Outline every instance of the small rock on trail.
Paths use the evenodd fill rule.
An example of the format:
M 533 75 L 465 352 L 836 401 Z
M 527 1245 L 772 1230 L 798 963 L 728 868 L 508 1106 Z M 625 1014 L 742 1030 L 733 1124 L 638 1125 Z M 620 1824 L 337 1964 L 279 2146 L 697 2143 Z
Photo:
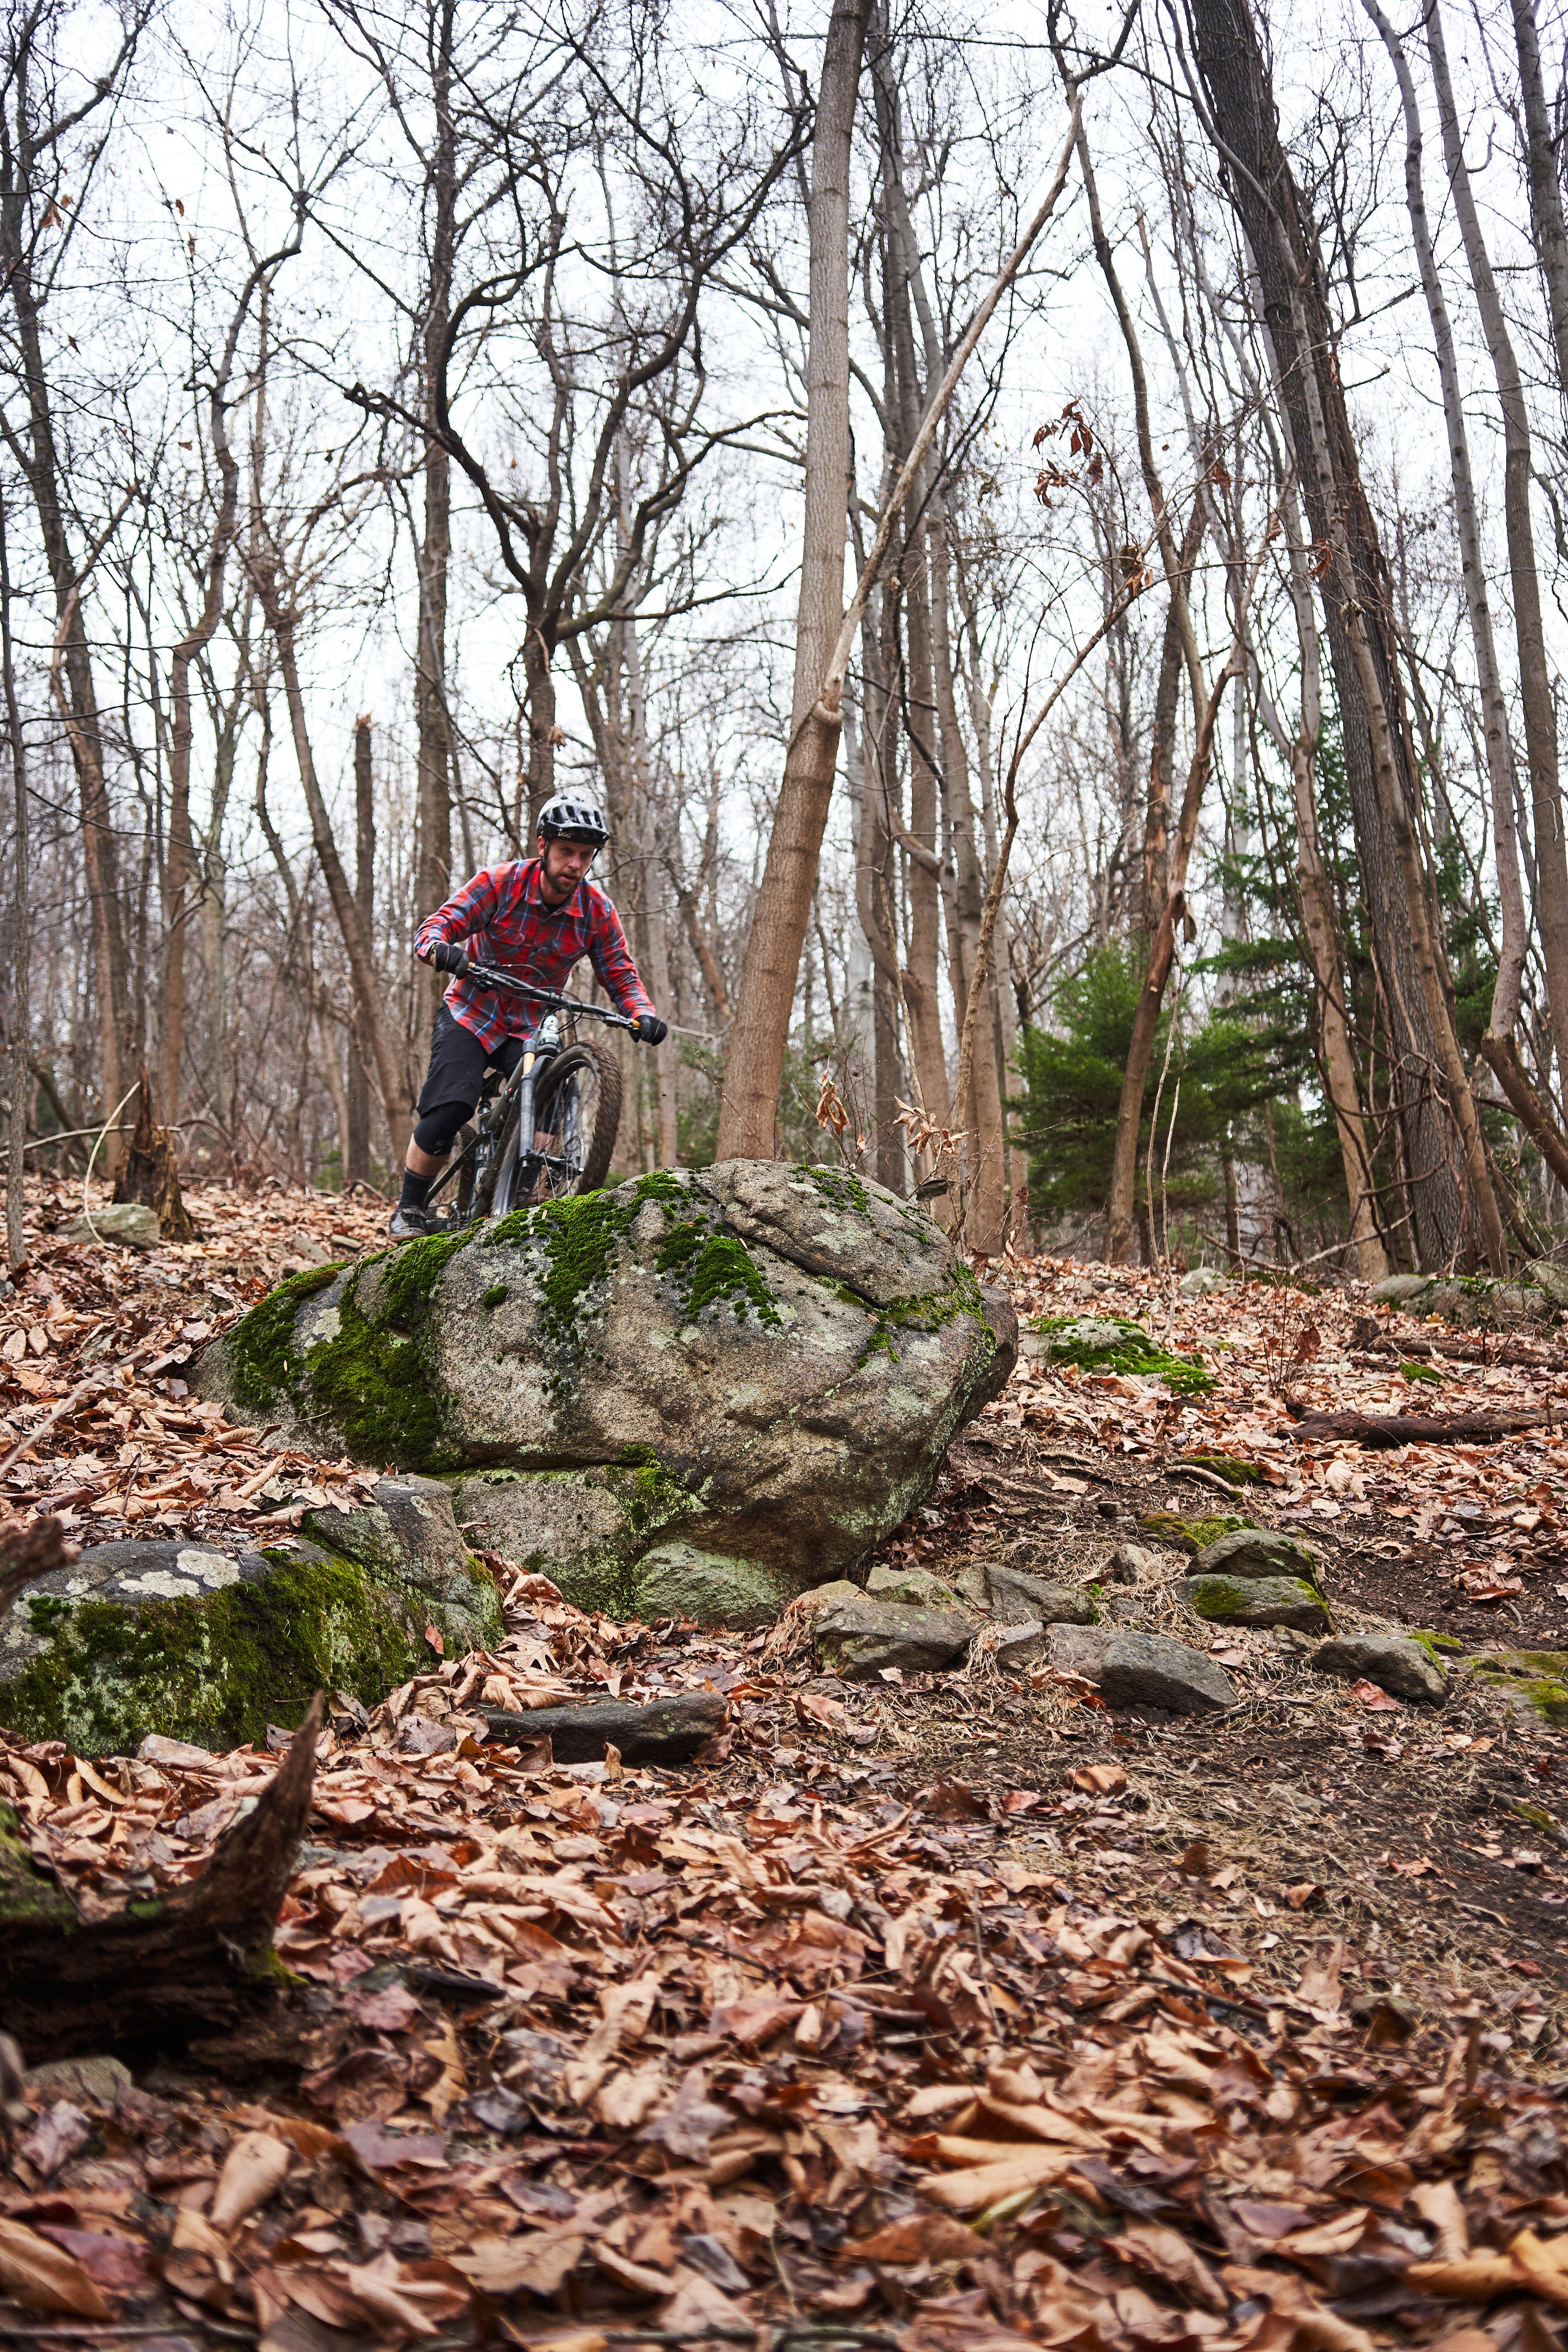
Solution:
M 1152 1706 L 1183 1715 L 1223 1710 L 1237 1703 L 1239 1693 L 1230 1675 L 1205 1654 L 1164 1635 L 1136 1631 L 1114 1632 L 1106 1644 L 1100 1683 L 1102 1696 L 1110 1708 Z
M 848 1680 L 871 1680 L 889 1668 L 907 1673 L 928 1673 L 947 1666 L 967 1648 L 972 1631 L 971 1620 L 963 1614 L 881 1602 L 859 1594 L 854 1601 L 838 1601 L 814 1616 L 811 1633 L 818 1659 Z
M 1447 1693 L 1446 1670 L 1422 1643 L 1405 1634 L 1364 1633 L 1341 1635 L 1324 1643 L 1314 1654 L 1311 1663 L 1317 1671 L 1372 1682 L 1396 1698 L 1441 1704 Z
M 1283 1627 L 1307 1633 L 1327 1633 L 1332 1630 L 1329 1611 L 1312 1586 L 1298 1576 L 1234 1578 L 1222 1575 L 1198 1575 L 1185 1580 L 1183 1590 L 1187 1603 L 1205 1622 L 1259 1629 Z

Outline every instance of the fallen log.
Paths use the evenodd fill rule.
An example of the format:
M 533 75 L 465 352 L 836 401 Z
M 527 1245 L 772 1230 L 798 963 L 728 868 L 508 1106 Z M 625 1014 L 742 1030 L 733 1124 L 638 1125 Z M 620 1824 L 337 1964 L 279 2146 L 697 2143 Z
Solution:
M 1341 1412 L 1302 1414 L 1293 1420 L 1290 1434 L 1300 1443 L 1333 1439 L 1354 1441 L 1370 1447 L 1395 1447 L 1408 1444 L 1440 1444 L 1491 1442 L 1537 1427 L 1553 1425 L 1553 1416 L 1544 1412 L 1458 1414 L 1436 1417 L 1394 1413 L 1377 1414 Z
M 8 1809 L 0 1808 L 0 2015 L 32 2063 L 216 2032 L 231 2033 L 263 2011 L 276 1997 L 280 1978 L 271 1959 L 272 1937 L 309 1814 L 323 1698 L 318 1693 L 270 1785 L 249 1814 L 223 1832 L 201 1877 L 161 1898 L 139 1900 L 108 1914 L 79 1906 L 33 1862 Z
M 723 1728 L 728 1703 L 718 1691 L 682 1692 L 645 1704 L 622 1701 L 594 1701 L 540 1708 L 524 1713 L 483 1709 L 491 1738 L 507 1745 L 524 1747 L 548 1737 L 555 1761 L 574 1763 L 602 1759 L 611 1745 L 627 1764 L 684 1763 Z
M 1489 1335 L 1446 1339 L 1439 1343 L 1418 1336 L 1396 1341 L 1380 1333 L 1361 1342 L 1366 1353 L 1388 1358 L 1426 1360 L 1456 1370 L 1481 1365 L 1550 1370 L 1568 1370 L 1568 1357 L 1560 1350 L 1553 1353 L 1521 1341 L 1500 1341 Z

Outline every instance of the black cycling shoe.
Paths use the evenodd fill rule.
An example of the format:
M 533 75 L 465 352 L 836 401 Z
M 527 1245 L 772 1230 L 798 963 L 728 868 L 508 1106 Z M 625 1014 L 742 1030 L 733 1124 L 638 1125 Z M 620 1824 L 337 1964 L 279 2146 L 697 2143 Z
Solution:
M 389 1223 L 388 1230 L 391 1236 L 397 1238 L 428 1235 L 437 1229 L 437 1220 L 426 1209 L 400 1206 L 395 1210 Z

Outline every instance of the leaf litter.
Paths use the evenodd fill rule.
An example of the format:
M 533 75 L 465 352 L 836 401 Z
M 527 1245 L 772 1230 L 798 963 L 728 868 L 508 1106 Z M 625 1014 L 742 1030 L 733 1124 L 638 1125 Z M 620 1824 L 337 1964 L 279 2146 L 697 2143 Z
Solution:
M 374 2344 L 747 2345 L 969 2352 L 1069 2344 L 1090 2352 L 1353 2352 L 1407 2341 L 1462 2352 L 1551 2352 L 1568 2305 L 1568 2191 L 1552 1992 L 1562 1950 L 1532 1962 L 1494 1910 L 1471 1969 L 1407 1993 L 1379 1960 L 1377 1902 L 1324 1890 L 1321 1843 L 1258 1853 L 1237 1796 L 1208 1800 L 1204 1837 L 1187 1837 L 1168 1779 L 1215 1752 L 1238 1794 L 1265 1733 L 1276 1768 L 1328 1753 L 1258 1636 L 1226 1636 L 1246 1660 L 1241 1725 L 1111 1725 L 1089 1687 L 988 1670 L 853 1689 L 816 1675 L 798 1625 L 751 1637 L 592 1617 L 498 1560 L 509 1631 L 495 1653 L 444 1662 L 369 1713 L 338 1697 L 319 1743 L 314 1811 L 275 1938 L 286 1979 L 270 2019 L 220 2045 L 35 2067 L 0 2043 L 0 2332 L 12 2340 L 251 2344 L 293 2352 Z M 938 1563 L 1005 1554 L 1005 1477 L 1060 1497 L 1057 1552 L 1102 1567 L 1106 1472 L 1139 1456 L 1129 1509 L 1184 1498 L 1159 1477 L 1199 1447 L 1258 1462 L 1269 1494 L 1363 1502 L 1342 1449 L 1294 1457 L 1268 1369 L 1210 1298 L 1161 1334 L 1218 1366 L 1217 1390 L 1197 1405 L 1071 1371 L 1020 1377 L 955 1451 L 942 1489 L 885 1552 Z M 277 1770 L 282 1731 L 225 1757 L 153 1738 L 137 1757 L 88 1761 L 55 1743 L 0 1742 L 3 1789 L 33 1852 L 91 1916 L 192 1878 Z M 483 1709 L 712 1687 L 728 1700 L 725 1732 L 684 1772 L 577 1764 L 489 1738 Z M 45 1244 L 37 1255 L 68 1312 L 111 1322 L 102 1375 L 144 1419 L 136 1440 L 225 1473 L 159 1380 L 182 1324 L 147 1312 L 148 1267 L 105 1273 Z M 1550 1766 L 1552 1743 L 1471 1702 L 1426 1717 L 1317 1695 L 1342 1771 L 1484 1773 L 1495 1749 Z M 299 1196 L 234 1206 L 230 1256 L 254 1255 L 258 1288 L 325 1208 Z M 64 1416 L 6 1486 L 13 1515 L 35 1514 L 100 1438 L 89 1415 Z M 17 1435 L 82 1377 L 58 1318 L 5 1400 Z M 1455 1857 L 1408 1853 L 1410 1819 L 1384 1852 L 1378 1895 L 1423 1905 Z M 1058 1311 L 1089 1289 L 1084 1272 L 1037 1262 L 1011 1271 Z M 1559 1850 L 1543 1832 L 1506 1860 L 1534 1895 Z M 225 1475 L 179 1524 L 254 1507 Z M 1551 1438 L 1510 1442 L 1550 1486 Z M 95 1473 L 73 1526 L 87 1538 L 107 1496 Z M 1395 1489 L 1420 1511 L 1426 1467 L 1406 1462 Z M 283 1464 L 282 1493 L 335 1465 Z M 1329 1347 L 1306 1362 L 1340 1402 Z M 223 1198 L 196 1203 L 209 1233 L 230 1213 Z

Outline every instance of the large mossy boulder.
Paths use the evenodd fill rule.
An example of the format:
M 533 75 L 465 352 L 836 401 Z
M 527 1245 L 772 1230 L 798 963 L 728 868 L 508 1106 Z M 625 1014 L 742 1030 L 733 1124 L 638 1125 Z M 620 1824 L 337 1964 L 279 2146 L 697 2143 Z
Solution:
M 345 1691 L 372 1706 L 398 1684 L 438 1663 L 432 1631 L 447 1656 L 492 1644 L 503 1632 L 495 1584 L 459 1548 L 446 1491 L 438 1488 L 451 1540 L 444 1554 L 365 1560 L 300 1538 L 250 1549 L 190 1541 L 123 1539 L 96 1547 L 28 1583 L 0 1624 L 0 1723 L 30 1738 L 61 1738 L 81 1756 L 132 1753 L 151 1731 L 218 1749 L 264 1737 L 268 1725 L 296 1727 L 315 1690 Z
M 301 1444 L 447 1480 L 468 1538 L 553 1576 L 573 1601 L 621 1612 L 668 1614 L 674 1595 L 715 1621 L 750 1622 L 853 1566 L 925 1496 L 954 1430 L 1005 1383 L 1016 1350 L 1016 1321 L 1003 1294 L 986 1293 L 925 1213 L 846 1171 L 744 1160 L 689 1173 L 656 1172 L 599 1193 L 538 1205 L 459 1234 L 433 1236 L 286 1283 L 202 1357 L 196 1385 L 240 1417 L 277 1423 L 274 1444 Z

